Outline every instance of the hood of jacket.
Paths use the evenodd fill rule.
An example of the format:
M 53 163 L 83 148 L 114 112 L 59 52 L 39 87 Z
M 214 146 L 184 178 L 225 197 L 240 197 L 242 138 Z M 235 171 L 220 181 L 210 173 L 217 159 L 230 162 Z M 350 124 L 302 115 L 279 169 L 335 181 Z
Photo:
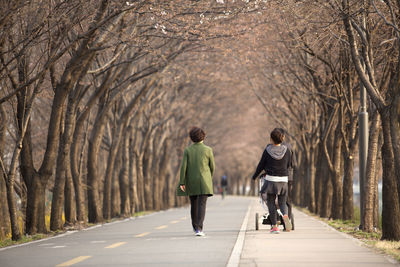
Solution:
M 269 145 L 268 145 L 266 149 L 268 154 L 274 159 L 277 160 L 279 160 L 283 158 L 287 150 L 287 146 L 281 144 L 280 146 L 276 146 L 271 144 Z

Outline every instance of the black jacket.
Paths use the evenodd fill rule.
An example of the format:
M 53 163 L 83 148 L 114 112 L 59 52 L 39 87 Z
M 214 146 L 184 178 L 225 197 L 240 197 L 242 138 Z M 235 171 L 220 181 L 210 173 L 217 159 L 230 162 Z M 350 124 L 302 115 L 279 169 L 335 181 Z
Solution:
M 256 179 L 259 174 L 263 171 L 265 171 L 267 175 L 276 176 L 289 176 L 289 172 L 288 169 L 290 168 L 291 160 L 291 152 L 286 145 L 281 144 L 280 146 L 275 146 L 269 143 L 263 153 L 260 161 L 254 174 L 252 178 Z
M 290 152 L 290 159 L 289 170 L 288 181 L 293 181 L 293 172 L 294 170 L 297 166 L 296 154 L 295 154 L 293 149 L 289 143 L 287 143 L 283 142 L 282 144 L 288 147 L 288 148 Z

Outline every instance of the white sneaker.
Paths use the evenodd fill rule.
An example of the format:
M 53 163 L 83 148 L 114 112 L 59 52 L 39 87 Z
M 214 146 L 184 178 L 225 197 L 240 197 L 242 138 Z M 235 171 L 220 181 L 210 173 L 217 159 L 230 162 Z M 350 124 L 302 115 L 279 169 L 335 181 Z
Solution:
M 201 231 L 197 231 L 195 235 L 196 236 L 205 236 L 205 233 Z

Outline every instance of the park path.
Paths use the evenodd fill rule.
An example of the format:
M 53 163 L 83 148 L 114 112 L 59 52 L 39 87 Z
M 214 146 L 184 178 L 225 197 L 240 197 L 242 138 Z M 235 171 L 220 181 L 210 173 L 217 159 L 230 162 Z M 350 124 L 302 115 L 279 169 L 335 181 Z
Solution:
M 139 218 L 125 220 L 93 227 L 87 230 L 72 233 L 19 246 L 0 249 L 0 267 L 16 267 L 77 266 L 188 266 L 192 267 L 201 266 L 211 267 L 216 266 L 297 266 L 399 266 L 390 262 L 387 258 L 372 251 L 326 225 L 296 210 L 296 230 L 289 233 L 282 233 L 278 235 L 270 235 L 266 226 L 261 226 L 260 231 L 255 231 L 255 212 L 264 212 L 256 197 L 227 197 L 223 200 L 218 195 L 208 199 L 205 226 L 206 237 L 195 237 L 192 231 L 188 206 L 155 213 Z
M 347 235 L 337 231 L 325 223 L 307 215 L 297 210 L 294 210 L 295 222 L 295 230 L 290 232 L 282 232 L 279 234 L 269 234 L 269 227 L 262 224 L 257 232 L 255 229 L 255 213 L 263 214 L 265 212 L 258 200 L 254 200 L 251 204 L 250 215 L 246 229 L 246 235 L 241 256 L 240 263 L 240 267 L 263 266 L 268 266 L 279 267 L 283 266 L 308 267 L 316 266 L 321 267 L 326 267 L 330 266 L 334 267 L 379 266 L 400 266 L 395 260 L 380 254 L 368 248 L 359 241 Z

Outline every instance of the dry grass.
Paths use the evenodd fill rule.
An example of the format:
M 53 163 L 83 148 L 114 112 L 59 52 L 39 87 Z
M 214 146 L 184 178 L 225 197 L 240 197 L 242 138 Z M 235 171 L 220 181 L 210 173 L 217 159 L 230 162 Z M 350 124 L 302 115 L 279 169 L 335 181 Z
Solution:
M 365 242 L 370 245 L 375 249 L 393 257 L 395 259 L 400 263 L 400 241 L 384 241 L 381 240 L 377 241 L 373 241 L 367 242 L 369 241 Z

